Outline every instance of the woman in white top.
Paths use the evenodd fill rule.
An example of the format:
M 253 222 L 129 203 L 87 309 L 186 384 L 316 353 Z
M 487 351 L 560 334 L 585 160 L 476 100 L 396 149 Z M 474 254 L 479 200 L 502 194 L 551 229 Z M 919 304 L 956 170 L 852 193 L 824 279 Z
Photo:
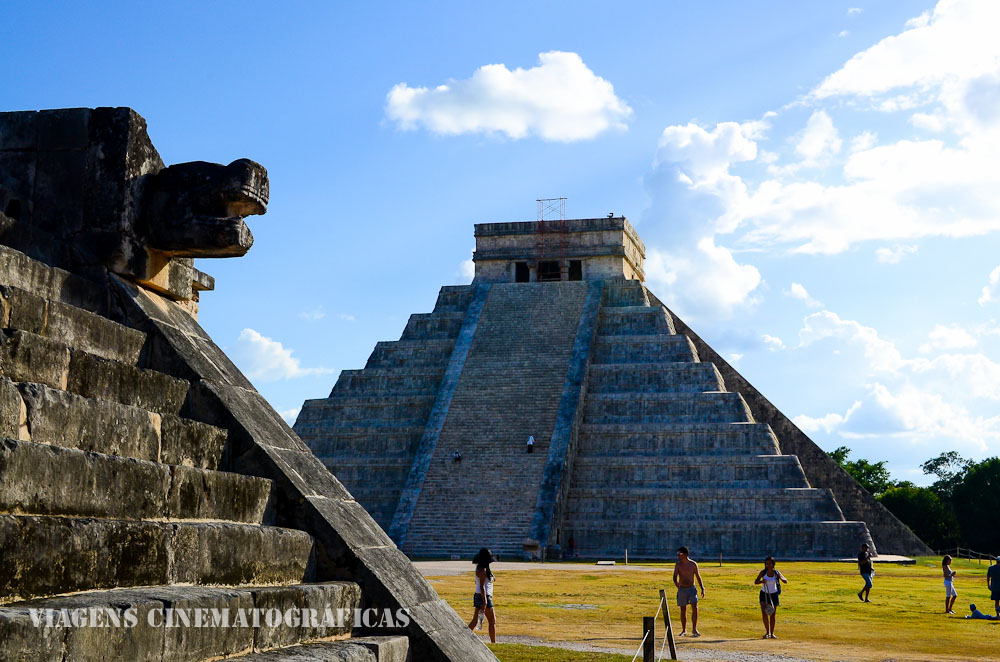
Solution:
M 951 570 L 950 565 L 953 558 L 949 555 L 944 555 L 942 562 L 942 566 L 944 581 L 944 585 L 946 593 L 945 602 L 945 614 L 954 614 L 953 605 L 957 598 L 957 592 L 954 586 L 954 577 L 957 573 Z
M 496 644 L 496 632 L 494 606 L 492 601 L 494 576 L 490 568 L 490 564 L 494 559 L 489 549 L 483 548 L 474 556 L 473 561 L 476 565 L 476 591 L 474 595 L 474 604 L 475 612 L 473 618 L 468 625 L 470 630 L 474 630 L 480 618 L 480 614 L 484 612 L 489 624 L 488 630 L 491 642 Z
M 763 585 L 759 595 L 763 623 L 766 631 L 762 638 L 778 638 L 774 634 L 776 611 L 780 601 L 780 582 L 788 584 L 785 578 L 775 567 L 775 559 L 769 555 L 764 562 L 764 569 L 759 572 L 755 580 L 755 585 Z

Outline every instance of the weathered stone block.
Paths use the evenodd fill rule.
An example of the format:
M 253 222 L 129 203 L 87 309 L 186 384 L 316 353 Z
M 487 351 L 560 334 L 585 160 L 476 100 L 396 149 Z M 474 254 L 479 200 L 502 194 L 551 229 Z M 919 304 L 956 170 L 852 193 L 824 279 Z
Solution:
M 291 609 L 297 614 L 302 614 L 304 610 L 313 610 L 319 621 L 316 625 L 304 621 L 299 627 L 288 627 L 282 623 L 271 625 L 265 622 L 255 630 L 254 650 L 267 650 L 323 638 L 350 635 L 354 622 L 354 610 L 360 606 L 361 591 L 358 585 L 350 582 L 332 582 L 321 584 L 311 584 L 281 587 L 253 588 L 254 606 L 263 613 L 274 610 L 284 613 Z M 341 626 L 323 627 L 322 622 L 326 610 L 330 611 L 331 621 L 344 617 Z
M 45 444 L 5 439 L 0 441 L 0 509 L 6 512 L 42 515 L 71 515 L 87 517 L 128 518 L 158 518 L 167 516 L 167 495 L 170 485 L 170 469 L 164 465 L 107 455 L 102 455 Z
M 246 662 L 377 662 L 376 654 L 365 646 L 354 644 L 350 640 L 316 643 L 273 651 L 254 653 L 240 659 Z
M 145 340 L 145 334 L 79 308 L 56 301 L 50 301 L 46 327 L 44 335 L 62 342 L 76 349 L 80 349 L 99 356 L 131 365 L 135 365 Z
M 44 334 L 47 314 L 47 300 L 31 292 L 8 286 L 0 286 L 0 296 L 3 300 L 3 306 L 8 311 L 5 317 L 8 328 L 23 330 L 36 334 Z
M 88 398 L 102 398 L 164 414 L 176 414 L 180 411 L 189 386 L 188 382 L 154 371 L 135 368 L 131 365 L 107 359 L 82 351 L 74 351 L 69 361 L 67 383 L 63 388 Z
M 21 382 L 34 382 L 62 390 L 66 389 L 70 358 L 69 349 L 63 344 L 26 331 L 5 331 L 0 332 L 0 373 L 14 381 Z
M 32 440 L 107 454 L 157 461 L 159 454 L 159 435 L 148 411 L 103 400 L 91 399 L 52 389 L 41 384 L 25 383 L 19 387 L 27 408 L 28 426 Z
M 353 637 L 349 643 L 362 646 L 375 654 L 375 658 L 380 662 L 407 662 L 409 658 L 409 639 L 404 636 L 373 636 L 371 637 Z
M 163 610 L 163 603 L 146 595 L 144 589 L 120 589 L 109 591 L 92 592 L 33 601 L 36 608 L 76 610 L 86 609 L 95 615 L 99 626 L 66 628 L 65 659 L 76 659 L 100 662 L 114 662 L 118 660 L 127 660 L 139 662 L 161 662 L 164 644 L 168 634 L 176 636 L 177 632 L 170 632 L 164 628 L 155 628 L 148 625 L 151 612 L 157 612 Z M 129 627 L 127 613 L 130 609 L 135 619 L 135 627 Z
M 160 583 L 183 583 L 237 585 L 298 583 L 306 579 L 313 545 L 312 538 L 305 532 L 297 530 L 215 522 L 173 524 L 171 544 L 173 552 L 170 581 Z
M 270 493 L 271 481 L 251 476 L 206 470 L 183 466 L 171 467 L 172 475 L 165 510 L 166 517 L 181 519 L 215 519 L 256 524 L 261 523 Z
M 231 621 L 224 627 L 222 618 L 228 613 L 233 620 L 241 609 L 245 612 L 253 608 L 253 599 L 249 592 L 236 589 L 215 589 L 195 587 L 156 587 L 147 591 L 150 596 L 161 600 L 165 609 L 173 609 L 175 614 L 188 614 L 192 619 L 191 627 L 175 627 L 165 637 L 162 660 L 207 660 L 228 656 L 251 649 L 254 637 L 254 628 Z M 199 617 L 206 626 L 196 627 Z
M 0 565 L 0 601 L 70 592 L 94 588 L 167 583 L 169 564 L 167 528 L 153 523 L 47 517 L 0 515 L 0 546 L 4 551 L 4 563 Z
M 36 122 L 37 112 L 0 112 L 0 151 L 13 150 L 19 150 L 32 151 L 38 148 L 38 128 Z
M 161 461 L 169 464 L 194 466 L 199 468 L 214 469 L 218 467 L 228 436 L 228 430 L 172 415 L 166 414 L 161 417 Z
M 0 651 L 5 662 L 64 662 L 63 651 L 67 628 L 62 626 L 38 627 L 33 622 L 28 608 L 0 608 Z

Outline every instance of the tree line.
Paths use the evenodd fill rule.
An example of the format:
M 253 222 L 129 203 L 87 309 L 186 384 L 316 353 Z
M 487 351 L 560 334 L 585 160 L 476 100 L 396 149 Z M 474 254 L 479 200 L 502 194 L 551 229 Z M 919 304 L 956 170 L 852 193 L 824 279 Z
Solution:
M 1000 555 L 1000 458 L 995 457 L 978 462 L 962 458 L 956 451 L 945 452 L 921 464 L 924 473 L 936 478 L 929 487 L 916 486 L 913 482 L 893 480 L 883 461 L 874 462 L 864 459 L 850 460 L 851 449 L 843 445 L 828 453 L 841 467 L 935 551 L 960 546 L 995 555 Z

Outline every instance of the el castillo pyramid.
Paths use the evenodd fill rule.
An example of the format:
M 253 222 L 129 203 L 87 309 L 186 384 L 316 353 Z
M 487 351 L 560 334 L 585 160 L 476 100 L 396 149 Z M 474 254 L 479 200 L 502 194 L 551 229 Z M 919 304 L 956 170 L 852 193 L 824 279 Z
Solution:
M 432 313 L 412 314 L 399 340 L 377 343 L 364 369 L 343 371 L 327 399 L 306 400 L 293 429 L 410 557 L 470 556 L 483 545 L 509 557 L 550 557 L 570 546 L 582 557 L 670 558 L 679 545 L 687 545 L 696 557 L 814 559 L 853 557 L 864 542 L 884 553 L 923 554 L 931 551 L 661 302 L 643 283 L 644 244 L 623 216 L 591 219 L 476 224 L 475 278 L 471 285 L 442 287 Z M 535 439 L 532 453 L 525 448 L 529 434 Z

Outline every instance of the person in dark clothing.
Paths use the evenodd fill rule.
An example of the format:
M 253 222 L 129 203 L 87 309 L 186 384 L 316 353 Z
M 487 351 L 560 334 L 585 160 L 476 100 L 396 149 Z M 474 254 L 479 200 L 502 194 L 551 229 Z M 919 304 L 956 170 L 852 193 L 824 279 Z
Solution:
M 858 558 L 858 564 L 860 573 L 865 582 L 864 588 L 857 593 L 859 600 L 870 603 L 869 594 L 873 586 L 873 579 L 874 571 L 868 545 L 863 543 Z
M 990 599 L 994 600 L 995 604 L 995 613 L 1000 618 L 1000 557 L 993 558 L 993 565 L 988 569 L 986 577 L 987 581 L 987 587 L 991 592 Z

